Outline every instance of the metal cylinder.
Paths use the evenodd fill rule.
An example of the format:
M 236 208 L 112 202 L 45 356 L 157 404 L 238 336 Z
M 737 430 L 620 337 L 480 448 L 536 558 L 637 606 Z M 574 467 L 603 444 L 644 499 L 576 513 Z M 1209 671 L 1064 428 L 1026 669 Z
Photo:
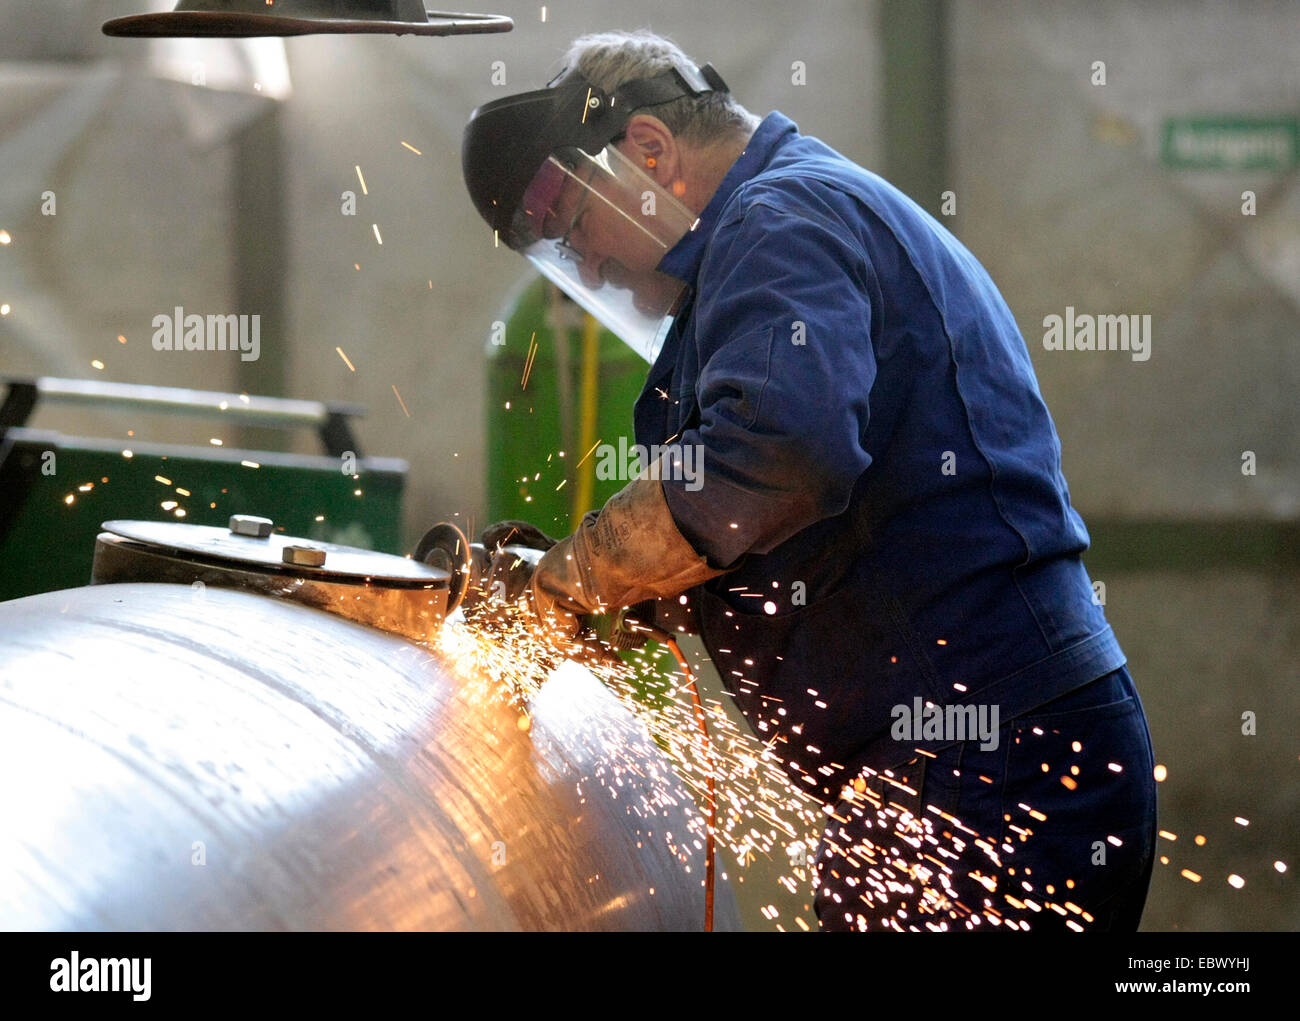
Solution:
M 703 823 L 689 795 L 641 724 L 589 673 L 573 664 L 553 675 L 524 715 L 497 692 L 492 681 L 423 646 L 315 609 L 245 591 L 167 584 L 111 584 L 42 594 L 0 605 L 0 928 L 73 930 L 382 929 L 700 929 L 704 918 Z M 739 928 L 734 898 L 719 882 L 716 928 Z

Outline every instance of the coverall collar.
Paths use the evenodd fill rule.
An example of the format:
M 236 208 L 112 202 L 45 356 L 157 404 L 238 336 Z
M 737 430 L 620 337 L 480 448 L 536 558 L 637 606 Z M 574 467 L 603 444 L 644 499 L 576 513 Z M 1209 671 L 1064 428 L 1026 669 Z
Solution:
M 690 285 L 694 285 L 706 249 L 723 210 L 737 189 L 764 169 L 772 155 L 786 137 L 797 132 L 797 124 L 779 112 L 772 112 L 760 123 L 745 149 L 729 170 L 700 216 L 698 224 L 681 239 L 661 260 L 658 269 Z

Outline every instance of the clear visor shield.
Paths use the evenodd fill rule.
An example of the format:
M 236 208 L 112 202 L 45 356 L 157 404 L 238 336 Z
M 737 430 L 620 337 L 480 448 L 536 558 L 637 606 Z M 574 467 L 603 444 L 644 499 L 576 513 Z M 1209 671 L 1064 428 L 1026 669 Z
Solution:
M 539 271 L 650 363 L 656 358 L 687 285 L 655 268 L 663 257 L 697 223 L 695 215 L 612 144 L 594 157 L 576 149 L 551 156 L 530 183 L 513 226 L 511 246 L 526 255 Z

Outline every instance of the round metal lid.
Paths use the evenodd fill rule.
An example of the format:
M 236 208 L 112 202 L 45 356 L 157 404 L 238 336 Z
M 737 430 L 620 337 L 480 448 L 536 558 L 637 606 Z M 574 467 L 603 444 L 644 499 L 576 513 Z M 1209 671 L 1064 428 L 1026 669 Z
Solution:
M 227 528 L 168 522 L 113 520 L 102 524 L 104 531 L 150 548 L 204 561 L 277 574 L 290 573 L 323 580 L 348 580 L 400 587 L 446 586 L 450 578 L 449 572 L 403 557 L 272 532 L 264 538 L 234 534 Z M 285 550 L 294 547 L 315 550 L 325 554 L 322 566 L 309 566 L 302 557 L 295 558 Z

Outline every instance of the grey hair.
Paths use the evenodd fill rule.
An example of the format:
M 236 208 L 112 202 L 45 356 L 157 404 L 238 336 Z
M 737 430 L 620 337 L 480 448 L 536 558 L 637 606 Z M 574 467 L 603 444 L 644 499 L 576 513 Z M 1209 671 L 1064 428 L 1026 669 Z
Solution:
M 656 76 L 672 67 L 692 68 L 697 65 L 672 41 L 646 30 L 633 32 L 614 31 L 585 35 L 573 41 L 565 57 L 565 76 L 577 73 L 598 88 L 610 93 L 627 82 Z M 697 97 L 685 96 L 667 103 L 643 109 L 662 121 L 675 136 L 695 145 L 707 145 L 740 134 L 747 135 L 757 128 L 759 119 L 734 100 L 730 93 L 712 91 Z

